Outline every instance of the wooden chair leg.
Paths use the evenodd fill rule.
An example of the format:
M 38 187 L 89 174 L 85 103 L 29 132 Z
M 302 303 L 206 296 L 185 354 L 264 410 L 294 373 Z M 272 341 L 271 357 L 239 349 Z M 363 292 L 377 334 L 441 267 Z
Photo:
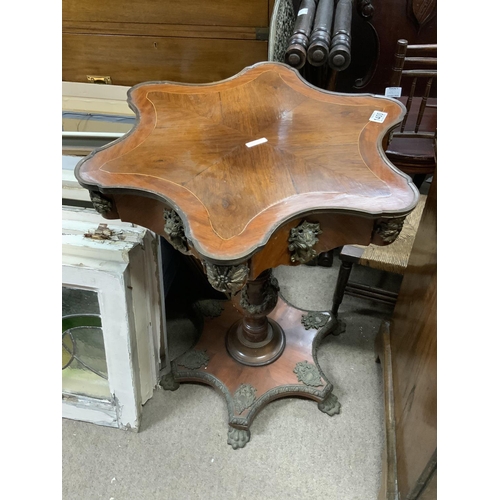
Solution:
M 427 177 L 428 174 L 415 174 L 413 177 L 413 181 L 415 185 L 419 190 Z
M 321 253 L 318 257 L 318 266 L 327 267 L 332 267 L 334 255 L 333 250 L 329 250 L 331 251 Z
M 336 318 L 338 311 L 339 307 L 343 299 L 345 291 L 346 285 L 347 285 L 352 268 L 353 262 L 341 261 L 341 265 L 339 271 L 336 286 L 334 293 L 333 302 L 332 313 Z

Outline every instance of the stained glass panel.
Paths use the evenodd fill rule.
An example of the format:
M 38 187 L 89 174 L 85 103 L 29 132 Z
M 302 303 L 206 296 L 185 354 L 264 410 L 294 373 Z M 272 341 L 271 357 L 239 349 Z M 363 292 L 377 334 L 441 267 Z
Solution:
M 98 295 L 96 291 L 62 286 L 62 392 L 80 395 L 102 399 L 111 399 L 109 387 L 103 334 L 102 330 Z

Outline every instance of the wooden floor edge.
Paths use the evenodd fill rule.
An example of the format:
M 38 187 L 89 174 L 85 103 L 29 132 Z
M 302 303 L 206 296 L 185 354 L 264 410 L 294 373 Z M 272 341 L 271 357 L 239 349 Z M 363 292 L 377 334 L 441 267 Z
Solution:
M 385 427 L 385 443 L 383 457 L 381 486 L 379 491 L 378 500 L 399 500 L 399 495 L 397 479 L 396 435 L 394 409 L 394 394 L 392 364 L 392 357 L 390 341 L 390 332 L 391 324 L 389 320 L 384 320 L 381 325 L 376 340 L 375 350 L 382 366 L 384 391 Z

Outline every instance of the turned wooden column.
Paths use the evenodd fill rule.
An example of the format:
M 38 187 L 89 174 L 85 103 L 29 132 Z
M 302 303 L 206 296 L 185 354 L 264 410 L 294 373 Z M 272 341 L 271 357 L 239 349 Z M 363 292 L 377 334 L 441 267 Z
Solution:
M 243 317 L 233 324 L 226 335 L 226 346 L 229 353 L 234 359 L 243 364 L 253 366 L 260 366 L 269 364 L 279 358 L 285 348 L 285 335 L 279 324 L 267 317 L 277 305 L 279 287 L 277 281 L 272 275 L 272 271 L 268 269 L 262 273 L 254 280 L 248 282 L 242 290 L 233 296 L 232 301 L 233 305 Z

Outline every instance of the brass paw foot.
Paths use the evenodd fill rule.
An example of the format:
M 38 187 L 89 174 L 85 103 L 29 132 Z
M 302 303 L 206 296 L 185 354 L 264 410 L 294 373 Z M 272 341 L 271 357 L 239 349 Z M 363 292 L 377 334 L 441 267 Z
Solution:
M 227 442 L 234 450 L 245 447 L 250 439 L 250 431 L 243 429 L 237 429 L 230 426 L 228 432 L 228 437 Z
M 337 397 L 331 393 L 330 393 L 323 402 L 318 403 L 319 410 L 331 416 L 335 415 L 340 413 L 340 408 L 341 406 L 339 402 Z
M 171 371 L 169 374 L 163 376 L 160 381 L 159 384 L 164 390 L 167 390 L 174 391 L 178 389 L 180 385 L 175 379 Z

